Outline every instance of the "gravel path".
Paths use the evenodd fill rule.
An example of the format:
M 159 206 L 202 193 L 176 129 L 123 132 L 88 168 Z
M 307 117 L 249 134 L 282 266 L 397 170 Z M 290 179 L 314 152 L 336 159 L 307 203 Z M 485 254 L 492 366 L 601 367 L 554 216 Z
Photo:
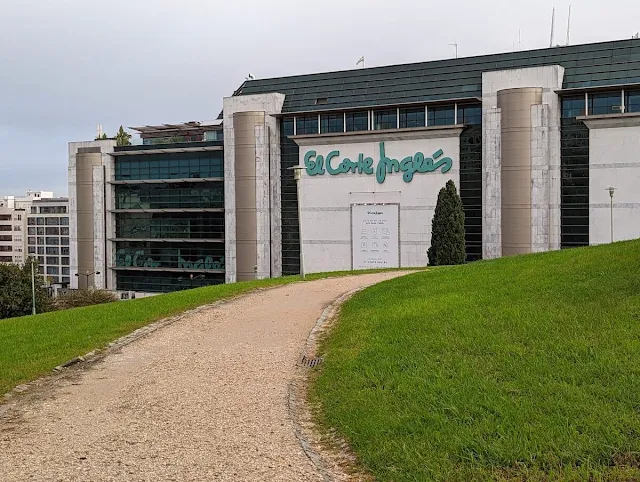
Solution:
M 306 339 L 323 309 L 335 299 L 346 292 L 397 276 L 402 273 L 382 273 L 299 283 L 251 294 L 183 318 L 109 355 L 101 362 L 73 377 L 59 380 L 49 387 L 47 396 L 15 399 L 0 421 L 0 478 L 3 482 L 32 480 L 53 481 L 206 481 L 210 480 L 251 481 L 312 481 L 323 480 L 300 447 L 287 408 L 287 389 Z

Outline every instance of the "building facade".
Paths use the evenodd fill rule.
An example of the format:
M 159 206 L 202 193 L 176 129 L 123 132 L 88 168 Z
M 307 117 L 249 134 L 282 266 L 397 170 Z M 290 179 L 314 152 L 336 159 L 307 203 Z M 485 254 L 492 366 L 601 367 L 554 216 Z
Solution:
M 47 197 L 34 200 L 27 211 L 26 246 L 27 255 L 36 258 L 39 263 L 39 273 L 45 277 L 48 285 L 66 288 L 70 286 L 70 238 L 68 198 Z
M 91 170 L 92 193 L 81 203 L 78 189 L 78 234 L 82 228 L 80 211 L 91 204 L 92 229 L 85 237 L 94 241 L 92 266 L 100 265 L 105 274 L 102 286 L 117 290 L 168 291 L 194 285 L 298 274 L 303 261 L 306 273 L 373 267 L 425 267 L 438 191 L 451 179 L 457 184 L 464 208 L 468 261 L 596 244 L 640 237 L 640 40 L 635 39 L 430 62 L 247 81 L 231 97 L 223 98 L 223 141 L 206 141 L 203 127 L 195 124 L 140 128 L 143 145 L 118 148 L 106 141 L 72 144 L 70 154 L 70 192 L 77 188 L 80 169 Z M 195 173 L 185 154 L 218 152 L 216 170 Z M 172 154 L 186 169 L 175 174 L 162 168 Z M 95 159 L 78 165 L 80 157 L 91 152 Z M 194 226 L 214 225 L 216 232 L 200 228 L 194 237 Z M 74 201 L 72 197 L 72 245 L 74 237 Z M 176 229 L 178 217 L 189 229 Z M 302 174 L 296 185 L 295 170 Z

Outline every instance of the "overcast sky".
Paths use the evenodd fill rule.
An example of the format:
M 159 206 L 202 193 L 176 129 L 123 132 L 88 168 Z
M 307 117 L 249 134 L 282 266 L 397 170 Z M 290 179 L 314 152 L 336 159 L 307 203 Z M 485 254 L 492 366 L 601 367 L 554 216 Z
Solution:
M 0 195 L 21 194 L 27 189 L 51 190 L 60 195 L 67 195 L 67 142 L 94 139 L 98 123 L 112 136 L 120 124 L 127 126 L 215 119 L 221 108 L 222 100 L 241 84 L 249 71 L 259 78 L 354 68 L 358 58 L 365 54 L 367 67 L 454 57 L 455 49 L 449 45 L 457 41 L 460 57 L 518 49 L 518 31 L 522 49 L 548 47 L 552 6 L 556 6 L 556 42 L 565 42 L 568 2 L 491 0 L 432 2 L 413 0 L 325 0 L 317 3 L 300 0 L 170 0 L 0 0 Z M 628 38 L 640 29 L 640 3 L 633 1 L 572 1 L 571 44 Z

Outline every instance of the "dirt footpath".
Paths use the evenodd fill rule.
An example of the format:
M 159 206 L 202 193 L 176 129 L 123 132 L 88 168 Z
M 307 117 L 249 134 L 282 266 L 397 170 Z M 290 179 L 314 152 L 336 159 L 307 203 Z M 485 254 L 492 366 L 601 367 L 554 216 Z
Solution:
M 298 443 L 287 407 L 288 387 L 306 339 L 323 309 L 335 299 L 349 291 L 394 277 L 400 273 L 382 273 L 298 283 L 248 295 L 210 309 L 195 313 L 130 344 L 74 377 L 56 381 L 49 389 L 49 396 L 36 399 L 16 397 L 0 421 L 0 478 L 3 482 L 32 480 L 53 481 L 314 481 L 322 479 Z

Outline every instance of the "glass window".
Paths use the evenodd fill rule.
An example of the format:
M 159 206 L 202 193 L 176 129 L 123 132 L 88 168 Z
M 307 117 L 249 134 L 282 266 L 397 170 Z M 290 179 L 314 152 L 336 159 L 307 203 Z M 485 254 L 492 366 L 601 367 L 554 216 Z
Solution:
M 36 243 L 36 238 L 34 237 L 28 237 L 28 242 L 27 240 L 28 245 L 35 245 Z
M 340 114 L 327 114 L 321 115 L 321 133 L 329 133 L 344 132 L 344 116 L 341 112 Z
M 419 107 L 415 108 L 400 109 L 400 128 L 404 128 L 425 127 L 425 107 Z
M 44 225 L 45 223 L 44 219 L 43 217 L 40 217 L 36 218 L 36 224 L 39 225 Z
M 38 245 L 42 245 L 46 244 L 44 242 L 44 238 L 42 237 L 37 237 L 37 243 Z
M 31 217 L 30 216 L 27 220 L 27 224 L 30 225 L 35 225 L 36 223 L 36 222 L 35 218 Z
M 19 232 L 21 231 L 21 225 L 14 225 L 14 231 Z
M 57 257 L 46 256 L 46 263 L 49 264 L 55 264 L 55 265 L 59 264 L 59 258 Z
M 482 121 L 482 108 L 480 104 L 474 104 L 470 105 L 457 105 L 457 120 L 458 124 L 481 125 Z
M 36 247 L 34 246 L 29 246 L 28 249 L 28 254 L 36 254 Z
M 13 240 L 13 236 L 11 235 L 0 235 L 0 241 L 11 241 Z
M 60 230 L 60 234 L 63 235 L 69 235 L 69 228 L 67 227 L 61 227 Z
M 223 183 L 218 181 L 201 182 L 191 186 L 186 183 L 172 183 L 129 185 L 115 185 L 116 209 L 160 209 L 183 208 L 224 208 L 224 198 Z
M 28 227 L 28 235 L 30 235 L 34 236 L 36 233 L 36 228 L 34 227 Z
M 43 265 L 39 265 L 38 268 L 38 273 L 40 274 L 44 274 L 44 267 Z
M 70 253 L 70 248 L 68 247 L 63 247 L 65 246 L 61 247 L 61 253 L 64 257 L 64 255 L 68 256 Z M 69 238 L 62 238 L 63 240 Z
M 62 279 L 62 283 L 65 284 L 69 284 L 70 282 L 70 278 L 68 277 L 63 276 Z
M 46 237 L 45 245 L 59 245 L 60 243 L 60 238 L 56 237 Z
M 449 125 L 453 125 L 455 120 L 455 106 L 429 106 L 427 109 L 427 125 L 430 126 Z
M 10 232 L 12 231 L 12 227 L 9 225 L 0 225 L 0 231 L 5 232 Z
M 40 214 L 66 214 L 67 210 L 66 206 L 44 206 L 40 207 Z
M 13 250 L 12 246 L 0 246 L 0 252 L 12 252 Z
M 48 235 L 59 235 L 60 233 L 60 231 L 58 227 L 47 227 L 45 230 L 45 234 Z
M 625 112 L 640 112 L 640 90 L 636 90 L 634 91 L 625 91 Z
M 45 218 L 45 224 L 51 226 L 55 226 L 59 225 L 59 218 L 57 217 L 49 217 Z
M 44 236 L 45 232 L 45 228 L 41 227 L 38 227 L 37 230 L 37 235 L 42 236 Z
M 46 254 L 49 255 L 59 255 L 59 248 L 57 247 L 46 247 Z
M 223 150 L 213 151 L 182 153 L 148 154 L 137 156 L 124 156 L 116 159 L 115 170 L 115 180 L 171 179 L 205 178 L 218 177 L 223 177 L 224 173 L 223 162 Z M 60 224 L 68 224 L 68 221 Z
M 37 208 L 35 207 L 31 207 L 31 214 L 36 214 L 37 212 Z
M 284 136 L 290 136 L 294 135 L 294 118 L 290 117 L 288 118 L 283 118 L 281 122 L 281 135 Z
M 0 214 L 0 220 L 5 221 L 10 221 L 11 219 L 11 215 L 9 214 Z
M 42 255 L 45 254 L 44 247 L 40 246 L 38 246 L 37 249 L 37 253 L 38 255 Z
M 397 128 L 397 109 L 388 109 L 386 110 L 374 111 L 374 130 L 395 129 Z
M 588 94 L 589 110 L 589 114 L 592 115 L 617 114 L 621 114 L 621 109 L 620 105 L 622 100 L 621 91 L 615 91 L 613 92 Z
M 64 266 L 68 266 L 69 264 L 69 257 L 61 257 L 61 260 L 60 264 Z M 63 270 L 63 274 L 65 274 L 64 271 L 64 267 Z M 67 269 L 68 271 L 68 268 Z
M 67 237 L 61 237 L 60 240 L 60 244 L 63 245 L 69 245 L 69 238 Z
M 314 134 L 318 134 L 318 115 L 305 115 L 301 116 L 296 116 L 296 135 Z
M 37 258 L 39 263 L 41 264 L 39 265 L 43 265 L 44 263 L 44 257 L 42 256 L 38 256 L 38 258 Z
M 47 274 L 52 275 L 58 275 L 59 273 L 59 267 L 57 266 L 47 266 L 46 271 Z
M 67 217 L 61 217 L 60 220 L 60 224 L 63 225 L 68 226 L 69 224 L 69 218 Z
M 68 267 L 62 267 L 61 271 L 62 275 L 69 275 L 70 273 L 70 268 Z
M 562 103 L 561 107 L 562 111 L 562 118 L 568 119 L 586 115 L 585 114 L 585 95 L 578 95 L 576 96 L 567 96 L 562 98 Z
M 360 112 L 346 112 L 346 132 L 365 131 L 369 129 L 368 121 L 369 115 L 368 111 L 364 111 Z

